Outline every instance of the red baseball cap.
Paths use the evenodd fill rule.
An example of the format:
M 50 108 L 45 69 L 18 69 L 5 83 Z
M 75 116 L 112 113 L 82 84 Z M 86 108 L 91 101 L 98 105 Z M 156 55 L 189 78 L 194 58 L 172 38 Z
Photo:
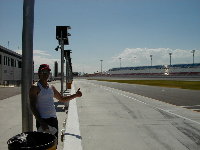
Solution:
M 42 71 L 42 70 L 46 69 L 50 71 L 52 70 L 50 69 L 49 65 L 45 64 L 41 64 L 38 70 L 38 71 Z

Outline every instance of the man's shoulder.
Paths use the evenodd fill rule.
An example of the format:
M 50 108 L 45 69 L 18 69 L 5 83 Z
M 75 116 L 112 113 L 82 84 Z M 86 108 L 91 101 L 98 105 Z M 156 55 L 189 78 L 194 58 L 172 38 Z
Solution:
M 38 87 L 37 83 L 33 84 L 32 83 L 30 90 L 35 91 L 36 91 L 40 90 L 39 85 Z

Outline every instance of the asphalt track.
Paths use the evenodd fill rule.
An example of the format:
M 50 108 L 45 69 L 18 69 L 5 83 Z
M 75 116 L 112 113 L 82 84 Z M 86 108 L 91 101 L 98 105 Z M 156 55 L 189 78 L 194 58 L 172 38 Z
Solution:
M 142 85 L 134 84 L 129 84 L 112 82 L 108 82 L 98 81 L 93 80 L 89 82 L 105 86 L 110 87 L 124 91 L 140 95 L 151 98 L 168 103 L 175 105 L 180 106 L 197 111 L 200 111 L 200 91 L 198 90 L 192 90 L 173 88 L 169 88 L 153 86 Z
M 153 92 L 152 96 L 157 95 L 159 88 L 153 88 L 148 86 L 130 85 L 115 83 L 109 83 L 96 81 L 80 80 L 74 80 L 75 89 L 81 88 L 83 96 L 77 100 L 77 106 L 83 150 L 128 150 L 132 149 L 139 150 L 167 150 L 171 149 L 182 150 L 196 150 L 200 149 L 200 117 L 199 112 L 192 111 L 179 106 L 172 105 L 167 103 L 144 96 L 143 93 L 137 93 L 135 92 L 145 90 L 145 86 L 150 92 L 149 93 Z M 175 94 L 178 100 L 182 92 L 178 91 L 179 95 L 178 96 L 177 91 L 167 91 L 164 97 L 170 98 L 169 94 L 170 92 Z M 162 88 L 160 91 L 168 89 Z M 194 98 L 194 104 L 197 104 Z M 181 106 L 184 103 L 179 102 Z
M 17 95 L 21 93 L 21 87 L 2 87 L 4 86 L 0 87 L 0 94 L 1 92 L 0 96 L 0 100 L 3 100 L 10 97 Z

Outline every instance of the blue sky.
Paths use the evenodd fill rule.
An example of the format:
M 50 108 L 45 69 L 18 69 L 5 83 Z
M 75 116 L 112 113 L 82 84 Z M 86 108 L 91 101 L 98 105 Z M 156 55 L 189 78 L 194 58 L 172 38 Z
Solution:
M 70 25 L 72 29 L 69 31 L 72 35 L 69 39 L 70 45 L 64 48 L 72 50 L 72 55 L 73 71 L 93 73 L 94 72 L 100 71 L 100 60 L 103 59 L 103 70 L 105 71 L 114 67 L 119 67 L 119 58 L 122 58 L 121 61 L 122 66 L 133 66 L 150 65 L 150 55 L 153 55 L 153 65 L 158 65 L 169 64 L 169 52 L 172 52 L 172 64 L 185 63 L 192 63 L 192 55 L 191 50 L 195 49 L 195 62 L 200 63 L 200 0 L 35 0 L 34 42 L 34 53 L 35 69 L 42 63 L 49 63 L 53 69 L 54 60 L 60 61 L 60 53 L 54 50 L 58 43 L 55 37 L 55 30 L 56 26 Z M 22 33 L 23 15 L 23 0 L 0 0 L 0 34 L 0 45 L 8 48 L 8 40 L 10 49 L 20 52 L 22 43 L 21 37 Z

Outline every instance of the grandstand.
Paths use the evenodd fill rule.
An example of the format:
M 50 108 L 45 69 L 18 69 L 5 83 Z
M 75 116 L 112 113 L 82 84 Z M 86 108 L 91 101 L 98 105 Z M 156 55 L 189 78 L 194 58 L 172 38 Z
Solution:
M 150 76 L 149 75 L 173 76 L 175 75 L 180 76 L 200 76 L 200 63 L 196 63 L 192 64 L 183 64 L 165 65 L 147 66 L 129 67 L 122 67 L 109 69 L 107 73 L 111 75 L 134 75 L 146 75 Z

